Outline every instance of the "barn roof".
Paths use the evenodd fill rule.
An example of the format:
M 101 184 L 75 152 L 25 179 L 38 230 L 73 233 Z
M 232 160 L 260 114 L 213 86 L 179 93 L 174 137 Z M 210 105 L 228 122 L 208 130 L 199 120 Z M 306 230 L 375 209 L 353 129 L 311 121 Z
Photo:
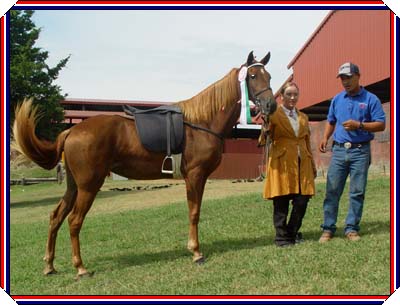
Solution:
M 287 67 L 293 69 L 292 80 L 297 83 L 300 89 L 298 108 L 309 114 L 309 119 L 324 120 L 332 97 L 343 89 L 340 82 L 336 77 L 338 68 L 342 63 L 350 61 L 356 63 L 361 69 L 361 84 L 374 93 L 384 101 L 388 101 L 390 97 L 390 38 L 391 11 L 387 9 L 376 9 L 372 10 L 331 10 L 303 46 L 289 63 Z

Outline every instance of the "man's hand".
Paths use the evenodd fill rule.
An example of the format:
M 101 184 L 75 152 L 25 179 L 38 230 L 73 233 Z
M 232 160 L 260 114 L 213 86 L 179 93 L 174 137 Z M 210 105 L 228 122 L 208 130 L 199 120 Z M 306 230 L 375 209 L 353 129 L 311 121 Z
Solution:
M 345 121 L 342 125 L 346 131 L 350 131 L 357 130 L 359 128 L 360 124 L 360 122 L 355 120 L 349 120 Z
M 322 140 L 320 143 L 319 148 L 320 152 L 324 153 L 326 152 L 326 148 L 328 140 Z

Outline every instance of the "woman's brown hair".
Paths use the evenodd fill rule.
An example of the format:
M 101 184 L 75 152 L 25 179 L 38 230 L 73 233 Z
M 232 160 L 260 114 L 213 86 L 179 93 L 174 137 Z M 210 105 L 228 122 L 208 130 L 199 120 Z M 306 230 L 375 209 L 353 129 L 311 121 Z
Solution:
M 281 87 L 280 93 L 282 96 L 287 88 L 292 86 L 296 87 L 299 92 L 299 88 L 295 82 L 290 81 L 286 83 Z

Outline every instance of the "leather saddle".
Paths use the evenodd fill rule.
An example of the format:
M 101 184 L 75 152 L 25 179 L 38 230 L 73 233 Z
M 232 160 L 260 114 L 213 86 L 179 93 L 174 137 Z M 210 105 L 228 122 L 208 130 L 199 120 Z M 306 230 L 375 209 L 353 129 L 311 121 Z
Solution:
M 141 142 L 144 147 L 150 151 L 161 153 L 166 153 L 168 158 L 172 159 L 171 154 L 179 154 L 182 152 L 184 139 L 183 116 L 181 109 L 176 106 L 162 106 L 144 110 L 133 107 L 124 104 L 123 108 L 125 113 L 129 116 L 134 117 L 138 134 Z

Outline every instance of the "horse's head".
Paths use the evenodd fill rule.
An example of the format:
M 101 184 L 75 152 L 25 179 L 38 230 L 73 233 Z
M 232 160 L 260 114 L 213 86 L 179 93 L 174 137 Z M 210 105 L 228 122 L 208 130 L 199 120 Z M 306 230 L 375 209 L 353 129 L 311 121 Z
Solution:
M 271 76 L 267 70 L 265 69 L 265 65 L 269 62 L 270 56 L 270 52 L 260 61 L 256 61 L 253 55 L 253 50 L 248 56 L 246 64 L 247 68 L 247 75 L 246 79 L 249 97 L 255 104 L 258 109 L 260 109 L 262 115 L 264 120 L 268 120 L 269 115 L 275 112 L 277 105 L 270 84 Z

